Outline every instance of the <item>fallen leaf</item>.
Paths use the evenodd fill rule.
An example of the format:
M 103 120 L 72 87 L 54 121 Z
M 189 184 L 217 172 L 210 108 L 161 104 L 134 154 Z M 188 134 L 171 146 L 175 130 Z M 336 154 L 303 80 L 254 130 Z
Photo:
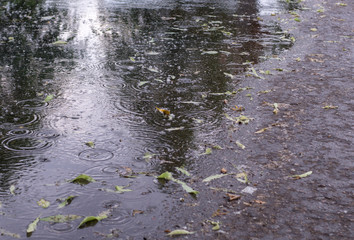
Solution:
M 130 57 L 130 60 L 133 62 L 135 62 L 135 58 L 134 57 Z
M 243 193 L 253 194 L 257 189 L 257 188 L 252 187 L 248 186 L 241 191 Z
M 184 168 L 176 167 L 176 169 L 182 173 L 187 176 L 188 176 L 192 175 L 186 170 Z
M 206 151 L 203 153 L 199 155 L 208 155 L 212 154 L 212 149 L 210 148 L 206 148 Z
M 40 217 L 37 217 L 33 222 L 29 224 L 27 229 L 27 233 L 31 233 L 35 231 L 38 223 L 40 219 Z
M 215 174 L 217 175 L 212 175 L 202 180 L 202 182 L 209 182 L 213 180 L 221 178 L 226 176 L 230 174 Z
M 209 223 L 213 225 L 213 226 L 212 230 L 216 231 L 220 229 L 220 222 L 218 221 L 214 221 L 208 220 Z
M 268 127 L 264 128 L 263 128 L 255 132 L 257 134 L 262 133 L 268 130 L 270 128 Z
M 13 233 L 10 232 L 5 230 L 5 229 L 0 228 L 0 236 L 8 236 L 14 238 L 20 239 L 21 237 L 19 234 Z
M 15 185 L 11 185 L 9 191 L 10 189 L 10 193 L 13 195 L 15 195 L 15 189 L 16 189 Z
M 262 205 L 267 203 L 264 201 L 258 200 L 254 200 L 255 203 L 261 204 Z
M 90 141 L 88 142 L 86 142 L 85 145 L 89 147 L 94 148 L 95 146 L 94 142 Z
M 159 73 L 159 70 L 156 68 L 149 67 L 148 69 L 147 67 L 148 70 L 155 73 Z
M 314 32 L 318 31 L 317 30 L 317 28 L 311 28 L 310 30 Z
M 50 206 L 50 202 L 45 200 L 46 199 L 41 198 L 43 199 L 41 199 L 38 201 L 37 202 L 38 205 L 43 208 L 48 208 Z
M 150 82 L 148 81 L 142 81 L 138 83 L 139 88 L 140 87 Z
M 59 204 L 58 208 L 62 208 L 68 205 L 70 205 L 74 198 L 78 197 L 76 196 L 70 195 L 72 196 L 68 196 L 64 201 Z
M 91 226 L 96 224 L 98 222 L 108 217 L 106 214 L 106 212 L 104 212 L 102 213 L 97 216 L 89 216 L 84 218 L 79 225 L 78 228 L 83 228 L 88 226 L 91 225 Z
M 157 177 L 159 179 L 172 180 L 173 178 L 171 173 L 167 171 L 163 173 Z
M 149 152 L 146 152 L 143 157 L 143 159 L 145 159 L 147 161 L 153 158 L 156 154 L 153 154 Z
M 297 179 L 305 178 L 306 177 L 312 174 L 312 171 L 309 171 L 305 173 L 300 175 L 293 175 L 290 177 Z
M 82 216 L 74 215 L 54 215 L 56 216 L 51 216 L 43 218 L 40 218 L 41 221 L 51 222 L 58 223 L 70 222 L 80 218 L 82 218 Z
M 204 51 L 201 53 L 202 55 L 206 54 L 213 55 L 218 53 L 218 51 Z
M 170 236 L 185 235 L 195 234 L 194 233 L 196 232 L 192 232 L 185 230 L 181 229 L 177 229 L 177 230 L 172 231 L 166 235 Z
M 226 194 L 229 198 L 229 201 L 239 200 L 241 197 L 241 195 L 230 194 L 228 193 Z
M 217 209 L 212 215 L 212 217 L 223 216 L 223 215 L 227 215 L 229 213 L 227 211 L 223 210 L 223 212 L 219 209 Z
M 168 110 L 156 107 L 157 110 L 166 116 L 169 116 L 170 115 L 170 111 Z
M 115 189 L 117 193 L 129 192 L 133 190 L 130 189 L 125 189 L 126 186 L 115 186 Z
M 78 176 L 74 179 L 69 182 L 71 182 L 76 184 L 85 185 L 90 183 L 91 182 L 95 182 L 95 180 L 91 177 L 87 175 L 83 174 L 82 174 Z
M 223 150 L 223 148 L 219 145 L 214 145 L 213 147 L 214 149 Z
M 50 94 L 49 96 L 48 94 L 44 100 L 45 103 L 46 101 L 46 103 L 50 101 L 54 98 L 54 95 Z
M 242 149 L 245 149 L 246 148 L 243 144 L 238 141 L 236 141 L 237 146 Z
M 338 107 L 339 106 L 327 105 L 321 108 L 326 109 L 337 109 Z
M 274 103 L 273 106 L 274 108 L 273 113 L 276 114 L 279 112 L 278 105 L 278 103 Z
M 52 43 L 54 45 L 66 45 L 67 43 L 68 42 L 61 40 L 59 40 Z
M 227 173 L 227 169 L 223 168 L 220 170 L 221 173 L 226 174 Z
M 145 212 L 141 210 L 133 210 L 132 215 L 133 216 L 135 216 L 137 214 L 142 214 Z
M 199 192 L 195 190 L 188 186 L 185 182 L 172 178 L 171 180 L 175 182 L 180 184 L 185 191 L 190 194 L 196 195 L 200 193 Z

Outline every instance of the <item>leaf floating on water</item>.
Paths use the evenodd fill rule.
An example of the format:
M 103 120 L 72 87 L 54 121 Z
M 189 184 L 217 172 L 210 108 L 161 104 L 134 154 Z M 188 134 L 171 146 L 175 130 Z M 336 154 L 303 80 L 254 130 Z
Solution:
M 214 145 L 213 147 L 214 149 L 223 150 L 223 148 L 219 145 Z
M 326 109 L 337 109 L 338 107 L 339 106 L 328 105 L 321 108 Z
M 133 190 L 130 189 L 126 189 L 125 190 L 126 186 L 115 186 L 116 192 L 119 193 L 129 192 Z
M 68 205 L 70 205 L 74 198 L 78 197 L 76 196 L 70 195 L 72 196 L 67 197 L 63 202 L 59 204 L 58 208 L 62 208 Z
M 145 53 L 147 54 L 145 55 L 155 56 L 161 54 L 159 52 L 150 51 Z
M 134 57 L 130 57 L 130 59 L 132 62 L 136 62 L 135 58 Z
M 204 55 L 207 54 L 209 55 L 213 55 L 218 54 L 218 51 L 204 51 L 200 54 Z
M 54 95 L 50 94 L 49 96 L 48 94 L 44 100 L 45 103 L 46 101 L 46 103 L 50 101 L 54 98 Z
M 166 235 L 171 236 L 186 235 L 194 234 L 196 232 L 192 232 L 185 230 L 181 229 L 177 229 L 177 230 L 172 231 Z
M 94 148 L 95 146 L 94 142 L 90 141 L 88 142 L 86 142 L 85 145 L 89 147 Z
M 236 141 L 237 146 L 242 149 L 245 149 L 246 148 L 243 144 L 238 141 Z
M 95 225 L 95 224 L 103 219 L 107 218 L 108 216 L 106 215 L 104 216 L 91 216 L 85 217 L 79 225 L 78 228 L 84 228 L 88 226 L 91 226 Z
M 156 107 L 157 110 L 166 116 L 169 116 L 170 115 L 170 111 L 168 110 Z
M 95 182 L 95 180 L 91 177 L 87 175 L 83 174 L 82 174 L 78 176 L 74 179 L 69 182 L 71 182 L 76 184 L 85 185 L 90 183 L 91 182 Z
M 291 177 L 295 179 L 299 179 L 307 177 L 312 174 L 312 171 L 309 171 L 305 173 L 300 175 L 292 175 Z
M 248 69 L 251 70 L 252 74 L 256 77 L 262 79 L 264 79 L 264 77 L 259 76 L 254 68 L 255 67 L 252 67 Z
M 41 198 L 43 199 L 41 199 L 38 201 L 37 202 L 38 205 L 43 208 L 48 208 L 50 206 L 50 202 L 45 200 L 46 199 Z
M 35 231 L 38 223 L 40 219 L 38 216 L 33 222 L 29 224 L 27 229 L 27 233 L 31 233 Z
M 176 131 L 185 129 L 184 128 L 183 125 L 182 127 L 170 128 L 164 130 L 170 132 L 172 131 Z
M 196 123 L 200 124 L 204 122 L 202 119 L 192 118 Z
M 249 183 L 248 178 L 248 177 L 247 173 L 243 172 L 244 173 L 240 173 L 236 175 L 236 179 L 241 182 L 247 184 Z
M 5 230 L 5 229 L 0 228 L 0 236 L 7 236 L 19 239 L 22 237 L 18 234 L 14 233 L 12 233 L 10 232 Z
M 10 193 L 13 195 L 15 195 L 15 189 L 16 189 L 15 185 L 11 185 L 9 191 L 10 189 Z
M 311 28 L 310 30 L 314 32 L 318 31 L 317 30 L 317 28 Z
M 221 178 L 226 176 L 230 174 L 216 174 L 218 175 L 213 175 L 206 178 L 201 181 L 204 182 L 209 182 L 213 180 Z
M 167 171 L 161 174 L 161 175 L 157 177 L 159 179 L 172 180 L 173 178 L 171 173 Z
M 186 170 L 184 168 L 176 167 L 176 169 L 182 173 L 187 176 L 191 176 L 191 174 Z
M 52 43 L 54 45 L 66 45 L 67 43 L 68 42 L 61 40 L 59 40 Z
M 54 215 L 56 216 L 51 216 L 43 218 L 40 218 L 41 221 L 52 222 L 57 223 L 61 223 L 70 222 L 80 218 L 82 218 L 82 216 L 74 215 Z
M 209 223 L 213 225 L 213 226 L 212 230 L 215 231 L 219 230 L 220 228 L 220 222 L 218 221 L 208 221 Z
M 212 154 L 212 149 L 211 148 L 207 148 L 205 152 L 199 155 L 208 155 Z

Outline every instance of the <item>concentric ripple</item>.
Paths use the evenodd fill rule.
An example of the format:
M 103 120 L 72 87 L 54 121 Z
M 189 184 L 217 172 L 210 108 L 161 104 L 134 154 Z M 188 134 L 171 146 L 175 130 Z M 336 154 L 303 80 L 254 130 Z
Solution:
M 11 137 L 4 139 L 1 143 L 2 146 L 11 151 L 19 151 L 23 152 L 30 151 L 38 151 L 47 149 L 53 145 L 53 142 L 47 139 L 32 136 L 22 135 L 24 136 L 19 136 Z
M 49 103 L 42 101 L 44 100 L 32 99 L 30 99 L 26 100 L 18 101 L 16 105 L 25 109 L 34 109 L 36 110 L 45 108 L 48 104 Z
M 99 149 L 93 148 L 95 149 L 88 149 L 81 152 L 78 155 L 81 160 L 91 161 L 95 162 L 100 161 L 105 161 L 110 159 L 113 158 L 114 154 L 111 151 L 103 149 Z

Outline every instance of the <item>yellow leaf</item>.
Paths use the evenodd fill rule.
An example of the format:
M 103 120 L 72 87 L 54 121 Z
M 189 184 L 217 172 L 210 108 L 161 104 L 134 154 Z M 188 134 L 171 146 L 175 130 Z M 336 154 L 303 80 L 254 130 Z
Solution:
M 171 115 L 170 114 L 170 111 L 168 110 L 156 107 L 157 110 L 163 114 L 167 116 Z

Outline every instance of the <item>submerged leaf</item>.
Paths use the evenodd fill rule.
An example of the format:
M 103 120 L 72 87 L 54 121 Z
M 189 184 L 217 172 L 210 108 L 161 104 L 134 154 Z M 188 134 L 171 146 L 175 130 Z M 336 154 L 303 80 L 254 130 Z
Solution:
M 221 178 L 230 174 L 216 174 L 218 175 L 213 175 L 206 178 L 201 181 L 204 182 L 209 182 L 216 179 Z
M 199 192 L 195 190 L 190 187 L 184 182 L 177 179 L 172 178 L 171 180 L 181 185 L 184 190 L 190 194 L 192 194 L 197 195 Z
M 192 232 L 182 229 L 178 229 L 173 231 L 172 231 L 166 235 L 170 236 L 185 235 L 191 234 L 193 234 L 196 232 Z
M 140 87 L 150 82 L 148 81 L 142 81 L 138 83 L 139 88 Z
M 54 98 L 54 95 L 50 94 L 49 96 L 48 94 L 44 100 L 45 103 L 46 101 L 46 103 L 50 101 Z
M 70 204 L 72 203 L 70 202 L 74 201 L 72 200 L 78 196 L 76 196 L 70 195 L 72 196 L 68 196 L 63 202 L 59 204 L 58 208 L 62 208 Z
M 80 218 L 82 218 L 82 216 L 74 215 L 54 215 L 56 216 L 51 216 L 43 218 L 40 218 L 41 221 L 51 222 L 58 223 L 70 222 Z
M 45 200 L 46 199 L 41 198 L 43 199 L 41 199 L 38 201 L 37 202 L 38 205 L 43 208 L 48 208 L 50 206 L 50 202 Z
M 90 183 L 91 182 L 95 182 L 95 180 L 91 177 L 87 175 L 83 174 L 81 174 L 74 179 L 69 182 L 71 182 L 76 184 L 85 185 Z
M 339 106 L 327 105 L 321 108 L 326 109 L 337 109 L 338 107 Z
M 299 179 L 304 178 L 312 174 L 312 171 L 309 171 L 305 173 L 300 175 L 295 175 L 291 176 L 292 178 Z
M 154 157 L 156 154 L 150 153 L 151 152 L 146 152 L 143 157 L 143 159 L 145 159 L 147 161 Z
M 171 173 L 167 171 L 163 173 L 157 177 L 159 179 L 172 180 L 173 178 Z
M 35 231 L 38 223 L 40 219 L 38 216 L 33 222 L 29 224 L 27 229 L 27 233 L 31 233 Z

